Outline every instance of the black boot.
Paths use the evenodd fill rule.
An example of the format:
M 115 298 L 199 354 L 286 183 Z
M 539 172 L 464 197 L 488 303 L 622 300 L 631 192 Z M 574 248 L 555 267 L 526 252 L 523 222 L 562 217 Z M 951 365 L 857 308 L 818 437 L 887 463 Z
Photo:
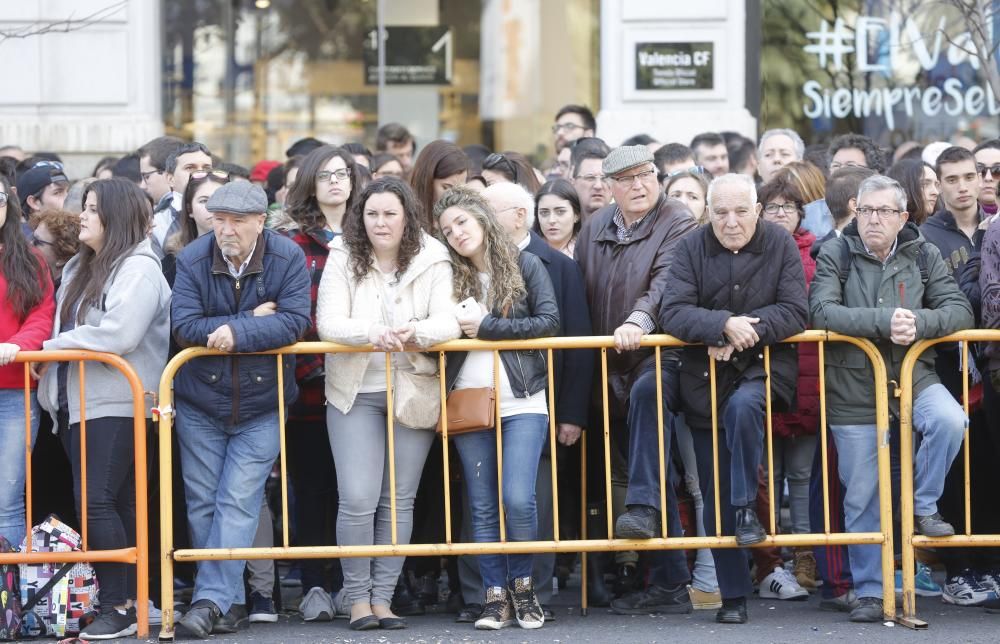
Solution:
M 411 592 L 408 586 L 404 581 L 401 575 L 397 582 L 391 605 L 391 609 L 397 616 L 411 616 L 424 615 L 426 611 L 424 606 Z

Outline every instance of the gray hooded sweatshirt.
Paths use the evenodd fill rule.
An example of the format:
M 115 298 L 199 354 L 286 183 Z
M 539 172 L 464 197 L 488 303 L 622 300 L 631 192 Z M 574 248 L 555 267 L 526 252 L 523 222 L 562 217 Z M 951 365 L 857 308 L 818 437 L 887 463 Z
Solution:
M 128 361 L 141 380 L 144 391 L 158 391 L 160 378 L 168 357 L 169 333 L 170 289 L 162 274 L 160 262 L 147 239 L 140 243 L 116 268 L 103 288 L 102 306 L 89 309 L 83 323 L 61 333 L 60 315 L 68 286 L 76 276 L 79 266 L 79 254 L 71 259 L 64 268 L 62 283 L 56 297 L 57 307 L 52 339 L 45 341 L 43 350 L 90 350 L 116 354 Z M 86 362 L 86 418 L 117 417 L 131 417 L 133 413 L 132 393 L 125 376 L 115 367 L 95 362 Z M 45 373 L 38 387 L 39 404 L 54 416 L 58 408 L 59 393 L 56 364 Z M 80 421 L 79 379 L 79 362 L 69 362 L 67 393 L 71 424 Z M 150 400 L 143 402 L 146 418 L 150 417 Z

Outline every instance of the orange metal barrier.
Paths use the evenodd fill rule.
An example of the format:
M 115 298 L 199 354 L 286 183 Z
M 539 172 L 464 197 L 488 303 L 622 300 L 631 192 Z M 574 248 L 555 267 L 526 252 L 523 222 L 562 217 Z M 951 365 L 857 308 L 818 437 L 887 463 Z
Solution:
M 616 551 L 738 547 L 734 536 L 722 536 L 719 504 L 718 431 L 713 434 L 716 535 L 703 537 L 668 536 L 666 513 L 666 460 L 663 455 L 664 433 L 660 355 L 663 348 L 685 346 L 681 341 L 666 335 L 644 336 L 641 346 L 655 348 L 658 408 L 658 443 L 660 450 L 661 537 L 645 540 L 615 539 L 611 503 L 610 428 L 607 350 L 614 347 L 613 337 L 568 337 L 510 341 L 457 340 L 433 347 L 428 352 L 437 352 L 441 371 L 440 390 L 444 428 L 442 439 L 445 544 L 399 544 L 396 532 L 395 458 L 389 459 L 392 544 L 363 546 L 291 546 L 289 541 L 284 414 L 278 413 L 281 463 L 282 545 L 268 548 L 173 549 L 171 432 L 173 409 L 173 378 L 184 362 L 204 356 L 229 354 L 203 348 L 189 348 L 176 355 L 165 368 L 160 384 L 159 435 L 160 446 L 161 538 L 161 575 L 164 580 L 173 579 L 174 561 L 449 555 L 463 554 Z M 503 512 L 500 517 L 500 543 L 455 543 L 452 536 L 449 453 L 444 368 L 447 351 L 489 350 L 494 354 L 494 383 L 499 381 L 499 350 L 544 350 L 548 359 L 549 438 L 551 453 L 553 536 L 551 541 L 507 542 Z M 884 362 L 876 347 L 869 341 L 822 331 L 809 331 L 784 340 L 788 343 L 819 343 L 821 419 L 820 436 L 823 460 L 824 532 L 811 534 L 776 534 L 773 482 L 769 348 L 763 351 L 768 381 L 766 438 L 771 502 L 770 535 L 756 547 L 818 545 L 874 544 L 881 546 L 885 617 L 895 619 L 895 607 L 889 451 L 888 387 Z M 828 441 L 825 408 L 824 343 L 839 342 L 850 343 L 865 353 L 873 365 L 878 453 L 880 518 L 883 531 L 868 533 L 834 533 L 830 531 L 829 483 L 826 465 Z M 561 539 L 559 529 L 558 481 L 556 463 L 556 431 L 553 350 L 599 349 L 602 390 L 603 427 L 590 429 L 591 440 L 603 441 L 608 539 L 589 539 L 586 530 L 586 435 L 585 431 L 580 540 Z M 284 407 L 282 355 L 322 353 L 371 353 L 371 346 L 353 347 L 321 342 L 307 342 L 266 352 L 277 360 L 279 409 Z M 173 587 L 164 582 L 162 602 L 163 618 L 160 640 L 174 638 Z M 391 356 L 387 353 L 387 451 L 394 455 L 394 433 Z M 715 363 L 710 361 L 714 429 L 718 429 L 718 407 L 715 397 Z M 501 431 L 497 431 L 498 487 L 502 496 L 502 452 Z M 582 603 L 586 612 L 586 566 L 584 561 Z M 497 429 L 501 427 L 499 401 L 497 395 Z
M 970 460 L 971 443 L 968 428 L 965 433 L 962 455 L 964 475 L 964 502 L 965 518 L 964 525 L 956 526 L 956 535 L 949 537 L 928 537 L 914 533 L 913 424 L 913 369 L 924 352 L 940 343 L 959 342 L 962 354 L 963 396 L 963 407 L 965 414 L 969 417 L 969 351 L 968 342 L 991 341 L 1000 341 L 1000 330 L 966 330 L 945 337 L 918 341 L 910 349 L 902 362 L 899 387 L 900 406 L 901 492 L 901 518 L 903 601 L 903 623 L 914 628 L 926 628 L 927 623 L 916 616 L 915 573 L 915 549 L 919 547 L 1000 547 L 1000 534 L 986 535 L 972 535 Z M 991 386 L 987 381 L 983 386 Z
M 86 562 L 101 562 L 131 564 L 137 566 L 137 637 L 142 639 L 148 636 L 149 627 L 148 620 L 148 526 L 146 433 L 144 393 L 141 381 L 129 363 L 118 355 L 84 350 L 59 350 L 55 351 L 20 351 L 14 361 L 23 364 L 25 400 L 25 505 L 27 540 L 25 553 L 0 553 L 0 564 L 20 564 Z M 81 470 L 81 491 L 80 516 L 82 547 L 80 552 L 31 552 L 32 504 L 31 419 L 30 392 L 31 377 L 29 363 L 47 363 L 51 362 L 79 362 Z M 86 440 L 86 369 L 84 364 L 89 361 L 102 363 L 118 370 L 128 380 L 133 400 L 135 477 L 136 547 L 112 550 L 90 550 L 88 546 Z

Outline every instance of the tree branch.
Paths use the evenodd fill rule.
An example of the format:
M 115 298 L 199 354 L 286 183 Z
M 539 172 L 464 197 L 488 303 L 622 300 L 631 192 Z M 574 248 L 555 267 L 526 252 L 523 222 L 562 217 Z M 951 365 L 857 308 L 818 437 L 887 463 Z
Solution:
M 10 30 L 0 30 L 0 44 L 9 39 L 23 39 L 50 33 L 66 33 L 83 29 L 108 18 L 127 6 L 128 0 L 119 0 L 119 1 L 81 18 L 75 19 L 72 14 L 64 20 L 45 23 L 35 23 L 21 28 Z

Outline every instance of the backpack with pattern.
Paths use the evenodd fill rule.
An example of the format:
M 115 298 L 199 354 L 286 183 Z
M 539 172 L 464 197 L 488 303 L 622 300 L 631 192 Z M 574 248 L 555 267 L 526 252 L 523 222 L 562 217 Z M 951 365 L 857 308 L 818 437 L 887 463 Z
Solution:
M 0 640 L 7 641 L 21 638 L 21 610 L 20 593 L 18 583 L 18 566 L 14 564 L 2 564 L 0 568 Z M 7 553 L 18 551 L 4 537 L 0 536 L 0 552 Z

